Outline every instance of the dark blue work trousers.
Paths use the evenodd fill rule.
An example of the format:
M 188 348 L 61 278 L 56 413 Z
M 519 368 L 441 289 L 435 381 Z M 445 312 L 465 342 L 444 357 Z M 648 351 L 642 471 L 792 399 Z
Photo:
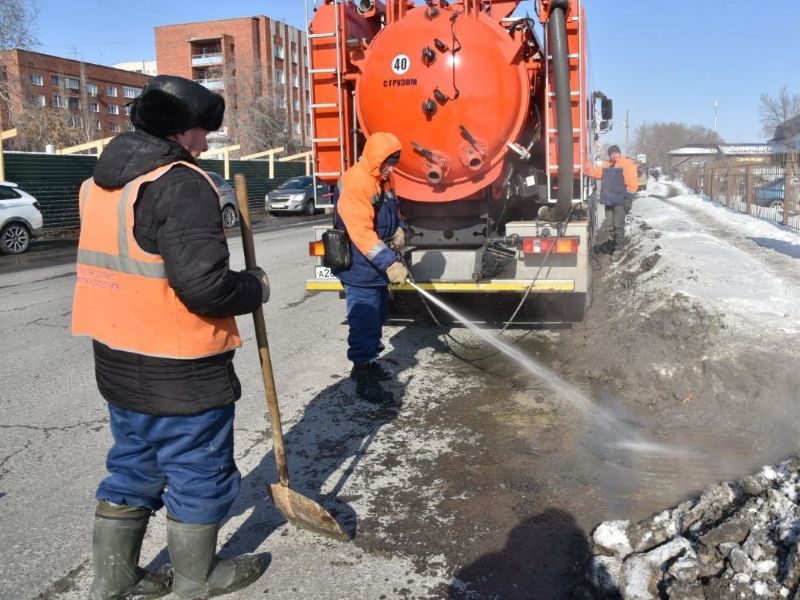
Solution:
M 348 324 L 349 328 L 347 357 L 354 363 L 361 364 L 375 360 L 384 347 L 381 342 L 382 326 L 388 315 L 388 286 L 370 287 L 355 286 L 344 283 Z
M 210 524 L 221 523 L 239 492 L 241 476 L 234 461 L 233 429 L 235 405 L 231 404 L 194 415 L 182 416 L 154 416 L 125 410 L 109 404 L 110 426 L 114 441 L 107 458 L 108 477 L 101 482 L 96 494 L 97 499 L 124 505 L 158 510 L 164 505 L 172 517 L 181 522 L 197 524 Z

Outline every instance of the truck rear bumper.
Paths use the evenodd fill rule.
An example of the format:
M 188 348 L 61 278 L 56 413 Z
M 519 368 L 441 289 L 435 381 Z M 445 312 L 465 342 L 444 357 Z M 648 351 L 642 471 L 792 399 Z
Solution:
M 518 279 L 520 280 L 495 280 L 483 282 L 418 282 L 417 285 L 424 290 L 440 293 L 525 293 L 531 285 L 532 280 Z M 558 292 L 576 292 L 575 280 L 551 280 L 541 279 L 534 283 L 532 291 L 537 293 Z M 306 281 L 306 291 L 324 291 L 339 292 L 343 291 L 343 287 L 339 279 L 311 279 Z M 403 285 L 391 285 L 389 289 L 393 292 L 413 292 L 417 291 L 409 284 Z

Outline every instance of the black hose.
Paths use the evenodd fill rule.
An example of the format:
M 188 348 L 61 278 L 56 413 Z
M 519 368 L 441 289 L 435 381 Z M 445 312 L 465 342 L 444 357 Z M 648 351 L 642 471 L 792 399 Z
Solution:
M 548 211 L 548 221 L 560 221 L 567 213 L 572 204 L 573 194 L 573 170 L 574 172 L 572 105 L 570 92 L 569 53 L 566 34 L 566 20 L 564 7 L 554 6 L 548 18 L 548 28 L 553 66 L 556 107 L 556 117 L 558 133 L 558 174 L 558 195 L 555 209 Z

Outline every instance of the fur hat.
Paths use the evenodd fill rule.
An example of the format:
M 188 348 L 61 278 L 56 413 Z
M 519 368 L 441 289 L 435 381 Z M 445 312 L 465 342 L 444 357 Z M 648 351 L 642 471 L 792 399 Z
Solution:
M 190 80 L 178 76 L 159 75 L 149 81 L 140 96 L 131 102 L 130 119 L 135 128 L 157 136 L 165 137 L 197 127 L 212 131 L 219 129 L 223 120 L 225 105 L 223 97 Z

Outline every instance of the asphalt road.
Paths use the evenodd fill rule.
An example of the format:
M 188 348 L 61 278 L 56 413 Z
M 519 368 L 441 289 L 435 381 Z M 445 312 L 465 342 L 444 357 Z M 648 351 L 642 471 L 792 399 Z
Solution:
M 77 249 L 77 231 L 70 230 L 65 232 L 59 237 L 50 232 L 32 241 L 28 251 L 19 255 L 0 255 L 0 275 L 36 268 L 62 264 L 74 263 Z M 291 215 L 273 216 L 262 213 L 252 213 L 254 232 L 273 231 L 328 222 L 331 217 L 322 215 L 318 215 L 311 217 L 304 215 Z M 231 238 L 240 236 L 238 225 L 227 233 Z
M 344 302 L 333 293 L 307 294 L 303 283 L 313 272 L 306 245 L 312 238 L 311 224 L 298 219 L 270 219 L 256 227 L 256 256 L 269 275 L 274 292 L 265 310 L 293 489 L 323 504 L 355 538 L 347 544 L 323 539 L 285 522 L 267 496 L 267 485 L 277 481 L 252 320 L 237 319 L 245 346 L 236 353 L 235 366 L 243 387 L 236 418 L 236 459 L 243 476 L 242 491 L 223 526 L 219 541 L 223 556 L 256 551 L 270 561 L 266 573 L 256 584 L 229 597 L 237 599 L 379 599 L 384 598 L 554 600 L 572 597 L 588 553 L 587 532 L 601 520 L 628 516 L 625 495 L 607 486 L 609 479 L 589 424 L 534 378 L 501 356 L 472 363 L 450 353 L 435 325 L 392 321 L 384 329 L 385 361 L 397 374 L 392 388 L 403 403 L 393 410 L 356 401 L 348 374 Z M 0 361 L 4 375 L 0 383 L 0 596 L 4 600 L 85 599 L 91 579 L 91 532 L 96 484 L 104 475 L 104 460 L 110 441 L 105 403 L 96 390 L 90 341 L 69 336 L 75 249 L 56 244 L 30 254 L 31 263 L 0 265 L 0 338 L 6 343 Z M 164 511 L 152 518 L 142 553 L 142 564 L 154 568 L 166 563 Z M 552 350 L 569 330 L 532 331 L 519 346 L 527 354 L 555 366 Z M 241 239 L 230 235 L 231 268 L 243 268 Z M 476 343 L 462 328 L 450 333 L 468 344 Z M 590 393 L 592 383 L 584 378 L 575 383 Z M 507 339 L 519 338 L 525 331 L 509 331 Z

